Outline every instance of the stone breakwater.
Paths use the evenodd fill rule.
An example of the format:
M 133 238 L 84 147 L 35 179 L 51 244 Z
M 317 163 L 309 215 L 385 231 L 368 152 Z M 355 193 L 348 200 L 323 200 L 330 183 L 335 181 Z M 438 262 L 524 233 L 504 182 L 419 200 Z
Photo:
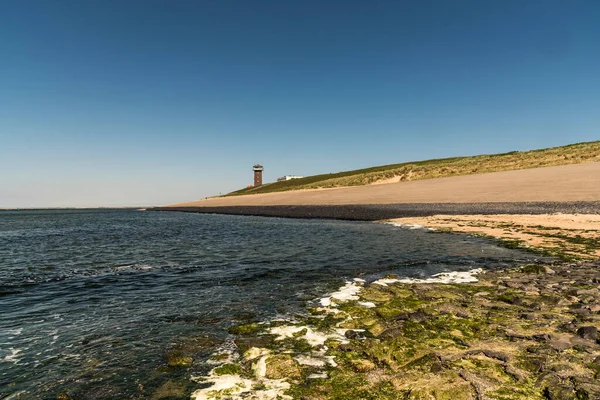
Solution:
M 147 209 L 151 211 L 171 211 L 203 213 L 299 218 L 316 218 L 372 221 L 405 217 L 431 216 L 438 214 L 454 215 L 459 214 L 537 214 L 560 213 L 600 214 L 600 200 L 590 202 L 530 202 L 508 203 L 423 203 L 401 204 L 373 204 L 351 205 L 309 205 L 231 206 L 209 207 L 157 207 Z
M 216 367 L 204 381 L 213 385 L 193 393 L 195 399 L 241 398 L 356 399 L 600 399 L 600 261 L 548 265 L 536 264 L 520 266 L 506 271 L 443 274 L 426 281 L 413 281 L 391 276 L 368 284 L 359 280 L 349 282 L 338 291 L 316 302 L 307 315 L 293 320 L 241 325 L 231 329 L 240 357 Z

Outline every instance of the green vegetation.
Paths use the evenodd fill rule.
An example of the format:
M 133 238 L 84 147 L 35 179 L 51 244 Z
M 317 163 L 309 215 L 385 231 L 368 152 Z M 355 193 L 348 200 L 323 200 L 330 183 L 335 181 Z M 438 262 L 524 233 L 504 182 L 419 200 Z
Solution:
M 600 141 L 595 141 L 551 148 L 524 152 L 517 151 L 501 154 L 446 158 L 387 165 L 342 172 L 309 176 L 304 178 L 272 183 L 255 188 L 246 188 L 227 194 L 227 196 L 278 192 L 294 190 L 366 185 L 379 181 L 396 177 L 402 181 L 406 181 L 482 173 L 570 164 L 594 161 L 600 161 Z
M 239 365 L 235 364 L 228 363 L 220 366 L 214 369 L 213 372 L 216 375 L 237 375 L 242 373 L 243 371 L 241 367 Z

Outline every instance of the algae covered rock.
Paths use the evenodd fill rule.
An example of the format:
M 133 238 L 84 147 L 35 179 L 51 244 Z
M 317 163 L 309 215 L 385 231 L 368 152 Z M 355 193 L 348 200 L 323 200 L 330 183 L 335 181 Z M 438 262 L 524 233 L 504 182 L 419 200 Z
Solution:
M 455 374 L 445 375 L 438 375 L 428 374 L 417 377 L 412 375 L 408 383 L 400 383 L 398 390 L 403 396 L 398 397 L 407 400 L 473 400 L 477 397 L 474 396 L 472 385 Z
M 242 373 L 243 372 L 242 367 L 236 364 L 227 363 L 220 366 L 214 369 L 213 369 L 212 373 L 215 375 L 238 375 Z
M 259 330 L 259 325 L 256 323 L 249 323 L 247 324 L 243 324 L 235 326 L 233 326 L 228 329 L 228 333 L 238 335 L 254 335 L 258 333 L 260 329 Z
M 360 359 L 356 360 L 351 360 L 352 367 L 358 372 L 368 372 L 374 370 L 376 367 L 374 363 L 372 361 L 364 359 Z
M 187 392 L 187 384 L 182 382 L 176 382 L 169 380 L 158 387 L 152 395 L 151 399 L 154 400 L 165 399 L 186 398 Z
M 269 379 L 285 379 L 283 378 L 297 379 L 301 377 L 301 371 L 299 366 L 295 360 L 290 355 L 284 354 L 269 356 L 266 360 L 266 366 L 265 377 Z
M 174 351 L 169 353 L 164 356 L 166 357 L 168 366 L 173 367 L 188 367 L 192 365 L 193 359 L 191 356 L 183 354 L 179 351 Z

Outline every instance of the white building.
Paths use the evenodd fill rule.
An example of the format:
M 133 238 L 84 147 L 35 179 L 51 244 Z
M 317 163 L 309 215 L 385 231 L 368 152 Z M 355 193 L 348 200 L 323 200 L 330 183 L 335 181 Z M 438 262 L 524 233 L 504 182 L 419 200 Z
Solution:
M 287 181 L 289 180 L 303 178 L 303 176 L 291 175 L 286 175 L 277 179 L 278 182 L 283 181 Z

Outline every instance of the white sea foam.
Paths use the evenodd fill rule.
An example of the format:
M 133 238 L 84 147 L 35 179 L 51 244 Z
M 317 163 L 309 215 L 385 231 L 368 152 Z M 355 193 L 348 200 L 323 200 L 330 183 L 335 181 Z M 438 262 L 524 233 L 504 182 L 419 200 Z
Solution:
M 295 357 L 295 359 L 299 364 L 304 365 L 318 367 L 323 367 L 325 366 L 327 361 L 322 359 L 322 358 L 311 357 L 302 355 Z
M 279 341 L 288 338 L 304 339 L 312 346 L 322 346 L 329 339 L 335 339 L 343 342 L 347 342 L 346 338 L 338 332 L 328 333 L 319 332 L 312 329 L 308 326 L 302 325 L 290 325 L 286 326 L 281 326 L 270 328 L 269 332 L 277 336 L 275 340 Z M 303 334 L 299 334 L 305 330 L 306 330 Z
M 218 365 L 226 363 L 231 363 L 239 358 L 239 354 L 232 349 L 225 348 L 221 348 L 213 353 L 206 363 L 214 365 L 216 364 Z
M 325 307 L 330 307 L 334 304 L 331 299 L 337 300 L 341 302 L 352 300 L 358 300 L 359 298 L 357 295 L 360 290 L 363 287 L 355 282 L 348 282 L 336 292 L 333 293 L 326 297 L 320 299 L 321 305 Z
M 401 223 L 389 221 L 390 222 L 382 222 L 385 224 L 405 229 L 414 230 L 418 230 L 435 231 L 435 228 L 428 228 L 421 224 L 415 224 Z
M 483 268 L 478 268 L 467 271 L 456 271 L 439 273 L 423 279 L 415 278 L 410 278 L 392 279 L 388 278 L 375 281 L 372 283 L 384 286 L 394 283 L 414 284 L 417 283 L 441 283 L 445 284 L 454 283 L 471 283 L 479 281 L 476 276 L 484 272 Z
M 212 384 L 209 387 L 197 390 L 191 394 L 191 399 L 196 400 L 215 400 L 224 398 L 236 400 L 250 398 L 260 400 L 273 400 L 277 399 L 292 400 L 290 396 L 284 395 L 284 392 L 290 388 L 290 384 L 283 379 L 269 379 L 265 378 L 266 372 L 266 360 L 271 351 L 266 349 L 252 348 L 244 355 L 250 359 L 261 357 L 253 364 L 253 370 L 255 374 L 255 379 L 249 379 L 241 377 L 238 375 L 215 375 L 212 371 L 208 377 L 193 377 L 192 381 Z M 259 390 L 252 389 L 258 384 L 263 388 Z
M 244 353 L 244 359 L 248 360 L 252 360 L 265 355 L 269 354 L 271 352 L 267 349 L 263 348 L 252 347 Z
M 251 390 L 253 382 L 252 380 L 243 378 L 237 375 L 224 375 L 216 376 L 212 375 L 207 378 L 199 380 L 205 383 L 212 383 L 212 385 L 206 388 L 200 389 L 192 393 L 191 398 L 197 400 L 202 400 L 217 399 L 222 396 L 218 393 L 226 390 L 234 399 L 242 398 L 240 395 Z
M 372 308 L 376 307 L 375 303 L 371 302 L 358 302 L 358 304 L 364 307 L 368 308 Z
M 256 378 L 259 379 L 264 378 L 266 375 L 267 368 L 266 364 L 266 360 L 268 356 L 269 355 L 262 355 L 258 360 L 253 366 L 253 368 Z

